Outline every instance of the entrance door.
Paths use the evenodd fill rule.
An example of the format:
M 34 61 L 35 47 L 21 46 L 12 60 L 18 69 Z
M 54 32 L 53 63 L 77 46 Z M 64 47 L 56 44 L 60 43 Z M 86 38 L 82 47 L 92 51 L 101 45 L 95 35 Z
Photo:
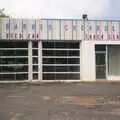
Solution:
M 106 45 L 96 45 L 95 47 L 96 61 L 96 79 L 106 79 Z
M 104 53 L 96 53 L 96 78 L 99 79 L 105 79 L 106 77 L 106 68 L 105 55 Z

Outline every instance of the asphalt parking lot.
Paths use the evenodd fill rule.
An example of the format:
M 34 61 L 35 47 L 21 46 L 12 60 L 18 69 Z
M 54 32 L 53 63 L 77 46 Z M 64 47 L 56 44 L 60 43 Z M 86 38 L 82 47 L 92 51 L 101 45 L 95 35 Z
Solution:
M 8 84 L 0 84 L 0 120 L 119 120 L 120 118 L 120 83 L 116 83 L 112 84 L 108 83 L 79 83 L 75 84 L 52 84 L 38 85 Z

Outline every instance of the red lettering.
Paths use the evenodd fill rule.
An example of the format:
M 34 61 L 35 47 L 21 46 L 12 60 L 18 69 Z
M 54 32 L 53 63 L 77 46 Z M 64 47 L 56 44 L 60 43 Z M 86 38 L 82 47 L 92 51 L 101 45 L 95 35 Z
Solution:
M 115 40 L 115 35 L 113 35 L 113 40 Z
M 36 38 L 39 38 L 39 35 L 37 33 Z
M 93 35 L 94 40 L 97 38 L 95 37 L 97 36 Z
M 19 35 L 20 40 L 23 36 L 22 34 L 19 34 Z
M 116 39 L 119 39 L 119 35 L 115 36 L 118 38 Z
M 36 35 L 32 34 L 32 38 L 36 37 L 34 36 Z
M 90 35 L 90 41 L 92 39 L 92 35 Z
M 103 41 L 104 36 L 102 33 L 101 38 Z
M 96 35 L 96 39 L 99 40 L 99 35 Z

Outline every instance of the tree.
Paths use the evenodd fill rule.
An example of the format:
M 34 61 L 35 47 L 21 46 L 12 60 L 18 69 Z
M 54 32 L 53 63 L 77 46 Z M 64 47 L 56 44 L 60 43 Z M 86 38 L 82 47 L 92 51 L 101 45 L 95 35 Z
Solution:
M 10 16 L 5 13 L 5 9 L 3 8 L 4 9 L 0 9 L 0 17 L 7 18 Z

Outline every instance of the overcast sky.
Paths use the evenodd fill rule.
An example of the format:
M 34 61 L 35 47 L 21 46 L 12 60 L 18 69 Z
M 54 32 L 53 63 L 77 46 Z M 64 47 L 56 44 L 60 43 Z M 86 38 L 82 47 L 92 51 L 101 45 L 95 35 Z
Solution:
M 0 0 L 0 8 L 5 8 L 7 13 L 13 17 L 24 18 L 81 18 L 81 15 L 84 13 L 88 14 L 89 19 L 120 19 L 120 0 Z

